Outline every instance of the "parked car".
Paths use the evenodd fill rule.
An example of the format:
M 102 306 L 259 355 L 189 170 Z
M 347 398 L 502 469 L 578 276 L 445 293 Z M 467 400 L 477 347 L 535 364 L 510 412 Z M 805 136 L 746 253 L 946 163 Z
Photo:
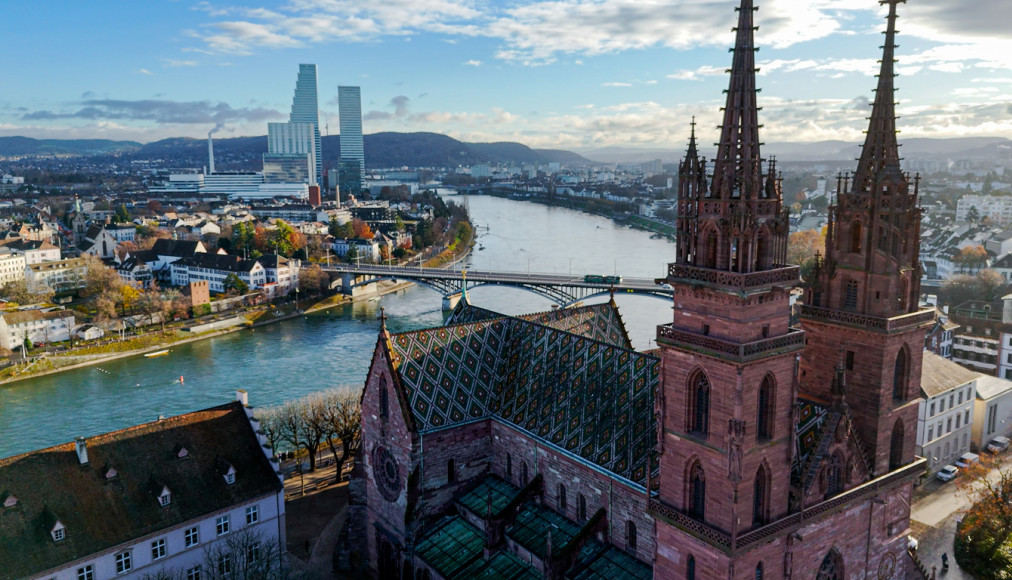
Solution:
M 990 441 L 987 445 L 986 448 L 989 452 L 997 454 L 1003 452 L 1009 448 L 1010 444 L 1010 438 L 1002 436 L 997 436 Z
M 955 466 L 961 469 L 965 469 L 971 465 L 978 463 L 980 458 L 977 454 L 968 452 L 961 455 L 955 462 Z
M 952 465 L 947 465 L 937 472 L 936 477 L 943 482 L 948 482 L 955 478 L 958 474 L 958 468 Z

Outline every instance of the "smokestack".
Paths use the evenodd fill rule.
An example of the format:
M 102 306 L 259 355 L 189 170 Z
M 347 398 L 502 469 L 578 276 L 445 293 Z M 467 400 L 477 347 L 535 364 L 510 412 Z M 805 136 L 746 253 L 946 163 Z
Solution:
M 87 465 L 89 462 L 87 452 L 86 442 L 84 437 L 77 437 L 75 441 L 75 445 L 76 451 L 79 461 L 80 465 Z
M 209 166 L 209 171 L 211 174 L 215 173 L 214 157 L 213 144 L 213 138 L 212 136 L 213 132 L 209 132 L 208 137 Z

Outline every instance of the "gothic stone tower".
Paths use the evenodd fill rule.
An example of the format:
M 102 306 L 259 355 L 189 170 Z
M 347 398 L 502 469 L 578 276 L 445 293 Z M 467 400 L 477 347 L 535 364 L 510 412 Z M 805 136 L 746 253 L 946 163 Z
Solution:
M 809 340 L 801 366 L 801 393 L 814 399 L 828 400 L 833 368 L 824 361 L 841 361 L 846 369 L 846 397 L 854 424 L 868 451 L 873 476 L 881 475 L 913 461 L 920 375 L 925 328 L 932 322 L 932 312 L 918 309 L 920 271 L 919 250 L 920 211 L 917 205 L 917 178 L 912 181 L 900 170 L 893 95 L 896 6 L 901 0 L 885 0 L 889 7 L 881 67 L 869 128 L 854 177 L 839 180 L 837 204 L 831 207 L 824 259 L 817 265 L 813 287 L 809 289 L 800 315 Z
M 733 61 L 718 150 L 709 184 L 706 163 L 697 156 L 694 126 L 679 182 L 679 230 L 676 263 L 670 264 L 666 282 L 674 287 L 674 321 L 658 328 L 657 341 L 662 350 L 662 396 L 658 398 L 660 477 L 651 508 L 658 521 L 654 575 L 658 578 L 749 578 L 758 568 L 770 577 L 782 577 L 783 557 L 764 557 L 755 551 L 734 555 L 735 539 L 787 514 L 788 508 L 797 356 L 805 341 L 803 332 L 789 328 L 789 290 L 798 283 L 798 268 L 785 265 L 788 225 L 774 163 L 761 159 L 756 100 L 752 0 L 741 0 Z

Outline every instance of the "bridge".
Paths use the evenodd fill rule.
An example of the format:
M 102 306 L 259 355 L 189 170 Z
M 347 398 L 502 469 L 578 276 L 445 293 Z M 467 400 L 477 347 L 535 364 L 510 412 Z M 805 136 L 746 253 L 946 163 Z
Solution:
M 525 272 L 508 272 L 492 271 L 374 265 L 339 265 L 326 267 L 322 270 L 339 276 L 332 284 L 332 288 L 340 287 L 343 293 L 353 296 L 372 292 L 371 285 L 384 280 L 399 281 L 410 281 L 433 289 L 443 294 L 443 309 L 452 309 L 460 298 L 466 281 L 468 289 L 484 286 L 505 286 L 519 288 L 547 298 L 561 307 L 567 307 L 587 299 L 608 294 L 614 289 L 615 293 L 645 295 L 668 300 L 672 300 L 673 292 L 669 286 L 657 284 L 653 278 L 622 278 L 619 283 L 588 282 L 581 276 Z

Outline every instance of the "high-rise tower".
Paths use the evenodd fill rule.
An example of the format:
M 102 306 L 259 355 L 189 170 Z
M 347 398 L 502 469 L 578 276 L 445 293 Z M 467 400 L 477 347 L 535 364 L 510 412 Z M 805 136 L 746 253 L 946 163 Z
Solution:
M 838 178 L 838 202 L 830 208 L 825 255 L 818 263 L 802 309 L 802 323 L 810 339 L 801 367 L 802 391 L 814 397 L 827 397 L 832 369 L 823 363 L 827 360 L 841 361 L 846 370 L 847 396 L 855 426 L 869 448 L 873 472 L 880 475 L 913 461 L 920 375 L 925 326 L 933 321 L 933 313 L 918 308 L 920 271 L 919 256 L 920 210 L 917 205 L 918 181 L 901 172 L 896 132 L 894 98 L 894 54 L 898 0 L 886 0 L 889 7 L 881 65 L 869 127 L 855 174 Z
M 322 183 L 322 162 L 321 139 L 319 128 L 318 97 L 317 88 L 317 68 L 315 64 L 300 64 L 296 87 L 294 95 L 290 117 L 290 123 L 311 123 L 313 127 L 313 142 L 315 166 L 315 183 Z
M 338 86 L 340 137 L 339 185 L 341 193 L 357 195 L 361 192 L 364 175 L 364 148 L 362 130 L 361 99 L 360 86 Z
M 692 547 L 684 530 L 691 527 L 733 543 L 737 537 L 788 514 L 796 355 L 804 345 L 804 333 L 790 328 L 789 290 L 797 283 L 799 268 L 785 265 L 788 224 L 774 162 L 761 159 L 755 83 L 753 1 L 741 0 L 729 86 L 712 178 L 697 153 L 695 123 L 679 178 L 677 255 L 665 281 L 674 287 L 674 321 L 658 328 L 657 341 L 661 348 L 663 394 L 660 400 L 660 480 L 651 506 L 658 517 L 658 545 L 681 547 L 658 554 L 653 576 L 667 578 L 734 578 L 735 557 L 718 556 L 719 550 Z M 766 562 L 766 573 L 775 578 L 780 563 Z

